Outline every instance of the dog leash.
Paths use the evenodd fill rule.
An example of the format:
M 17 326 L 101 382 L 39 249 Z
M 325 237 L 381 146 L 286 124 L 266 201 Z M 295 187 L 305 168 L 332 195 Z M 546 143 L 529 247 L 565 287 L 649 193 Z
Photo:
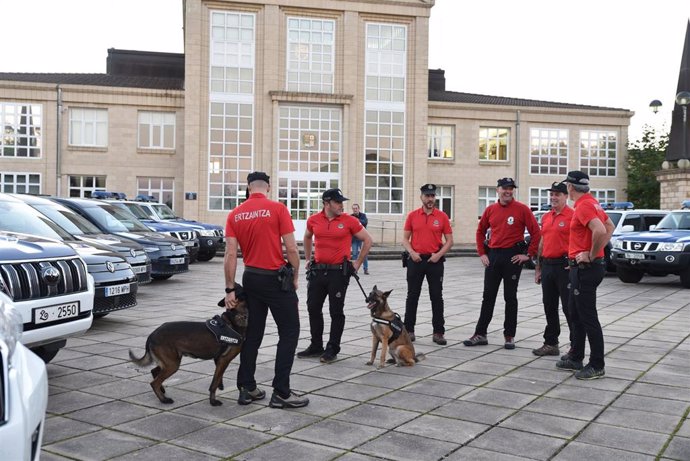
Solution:
M 368 301 L 368 297 L 360 282 L 360 280 L 359 275 L 355 272 L 353 271 L 352 275 L 355 279 L 363 295 L 364 295 L 365 301 Z

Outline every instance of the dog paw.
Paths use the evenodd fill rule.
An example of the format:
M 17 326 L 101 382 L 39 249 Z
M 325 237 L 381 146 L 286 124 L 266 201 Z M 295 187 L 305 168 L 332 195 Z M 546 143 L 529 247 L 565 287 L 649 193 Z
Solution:
M 161 402 L 165 404 L 170 404 L 174 403 L 174 400 L 166 397 L 167 398 L 160 399 Z
M 210 404 L 213 406 L 220 406 L 224 403 L 222 401 L 218 400 L 210 400 Z

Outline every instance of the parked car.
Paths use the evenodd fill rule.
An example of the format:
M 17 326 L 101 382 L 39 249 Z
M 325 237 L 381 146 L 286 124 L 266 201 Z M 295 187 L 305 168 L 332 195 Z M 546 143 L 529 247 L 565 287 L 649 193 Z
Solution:
M 200 249 L 198 256 L 198 261 L 209 261 L 220 251 L 225 251 L 224 227 L 217 225 L 204 223 L 192 220 L 187 220 L 176 215 L 166 204 L 159 203 L 149 200 L 136 203 L 145 210 L 150 218 L 157 221 L 173 222 L 192 226 L 197 229 L 199 236 Z
M 669 212 L 664 210 L 642 209 L 636 210 L 627 208 L 623 209 L 609 209 L 605 211 L 615 226 L 610 242 L 605 246 L 605 259 L 606 267 L 609 272 L 615 272 L 617 269 L 613 263 L 611 257 L 611 250 L 616 240 L 627 233 L 644 231 L 648 230 L 659 223 Z M 615 202 L 621 203 L 627 206 L 631 202 Z
M 21 342 L 48 363 L 66 343 L 66 338 L 81 334 L 89 329 L 93 320 L 94 284 L 93 277 L 88 273 L 84 262 L 71 247 L 61 242 L 30 235 L 0 232 L 0 291 L 10 298 L 22 318 L 23 330 Z
M 141 208 L 137 202 L 119 200 L 115 201 L 107 200 L 108 203 L 126 210 L 133 214 L 136 218 L 152 230 L 175 238 L 181 241 L 187 250 L 189 257 L 189 262 L 192 263 L 196 261 L 200 250 L 200 242 L 197 230 L 189 226 L 173 223 L 160 222 L 152 219 L 145 210 Z
M 175 238 L 152 231 L 138 220 L 128 211 L 100 200 L 86 199 L 51 198 L 51 199 L 68 207 L 87 219 L 103 232 L 116 234 L 120 237 L 142 244 L 152 262 L 152 268 L 151 277 L 155 280 L 163 280 L 188 271 L 189 261 L 189 256 L 181 241 Z
M 690 209 L 690 199 L 689 199 L 682 201 L 681 205 L 681 209 Z
M 45 363 L 28 349 L 19 341 L 21 337 L 22 317 L 15 309 L 10 298 L 0 291 L 0 460 L 26 460 L 35 461 L 39 459 L 45 424 L 45 416 L 48 399 L 48 381 Z
M 647 274 L 661 276 L 672 274 L 679 275 L 683 287 L 690 288 L 690 210 L 677 210 L 668 213 L 652 230 L 621 235 L 615 242 L 612 252 L 612 261 L 617 267 L 617 274 L 620 280 L 626 283 L 637 283 Z
M 29 205 L 7 194 L 0 194 L 0 230 L 30 234 L 61 241 L 71 246 L 86 263 L 88 273 L 93 276 L 95 285 L 95 296 L 92 314 L 96 317 L 102 317 L 113 311 L 129 308 L 137 305 L 136 296 L 138 288 L 137 280 L 130 266 L 124 258 L 106 248 L 93 243 L 89 244 L 77 239 L 47 217 Z
M 99 245 L 122 256 L 130 264 L 140 286 L 151 282 L 151 261 L 142 246 L 136 242 L 119 237 L 114 234 L 105 234 L 97 227 L 89 221 L 71 209 L 46 198 L 31 195 L 11 194 L 11 196 L 23 201 L 55 223 L 76 238 L 87 243 Z

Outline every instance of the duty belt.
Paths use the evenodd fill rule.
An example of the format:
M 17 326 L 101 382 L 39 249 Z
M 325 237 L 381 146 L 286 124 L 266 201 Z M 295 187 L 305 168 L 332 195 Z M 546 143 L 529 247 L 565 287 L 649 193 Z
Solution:
M 343 265 L 341 264 L 337 265 L 329 264 L 320 264 L 316 263 L 318 264 L 312 264 L 309 269 L 318 270 L 343 270 Z
M 581 269 L 588 268 L 592 267 L 594 265 L 598 265 L 603 264 L 603 258 L 597 258 L 587 263 L 579 263 L 574 259 L 570 259 L 569 258 L 568 263 L 570 267 L 577 267 Z
M 274 276 L 278 274 L 278 270 L 271 270 L 253 267 L 251 266 L 245 266 L 244 271 L 247 272 L 262 275 L 274 275 Z
M 542 258 L 541 260 L 542 264 L 551 265 L 566 265 L 568 264 L 568 260 L 567 255 L 564 255 L 558 258 Z

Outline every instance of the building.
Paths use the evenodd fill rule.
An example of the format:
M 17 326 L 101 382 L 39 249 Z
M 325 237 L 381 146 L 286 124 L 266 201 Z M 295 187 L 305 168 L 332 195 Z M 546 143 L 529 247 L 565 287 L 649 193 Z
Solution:
M 546 188 L 570 169 L 583 169 L 593 176 L 596 196 L 603 201 L 625 200 L 627 130 L 632 114 L 629 110 L 478 95 L 446 91 L 443 70 L 428 70 L 428 27 L 433 0 L 307 0 L 184 1 L 185 55 L 109 50 L 107 74 L 30 74 L 0 73 L 0 117 L 6 126 L 0 163 L 2 189 L 84 197 L 97 188 L 157 196 L 187 218 L 223 224 L 227 212 L 244 199 L 246 174 L 253 170 L 266 170 L 272 177 L 272 195 L 290 207 L 300 241 L 308 215 L 321 208 L 320 195 L 325 188 L 340 187 L 352 202 L 359 202 L 370 219 L 369 229 L 378 243 L 400 241 L 405 214 L 419 205 L 419 187 L 427 181 L 438 184 L 440 205 L 452 218 L 458 242 L 473 242 L 477 216 L 495 197 L 496 179 L 508 176 L 517 179 L 519 199 L 538 206 L 546 201 Z

